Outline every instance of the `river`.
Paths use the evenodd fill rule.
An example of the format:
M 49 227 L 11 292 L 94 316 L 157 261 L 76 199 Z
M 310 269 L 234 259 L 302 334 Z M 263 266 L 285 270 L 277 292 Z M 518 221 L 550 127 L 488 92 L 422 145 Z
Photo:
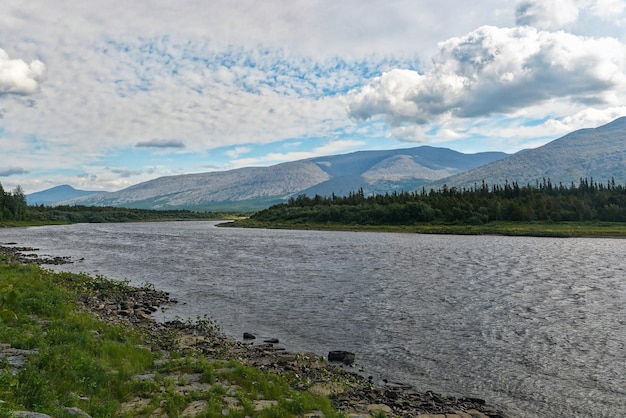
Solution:
M 279 338 L 281 346 L 293 351 L 311 351 L 324 356 L 331 350 L 355 351 L 357 367 L 378 380 L 384 378 L 445 394 L 480 397 L 516 418 L 561 417 L 626 417 L 626 240 L 608 239 L 432 235 L 390 233 L 301 231 L 219 228 L 212 222 L 169 222 L 163 223 L 88 224 L 0 229 L 0 242 L 39 248 L 38 255 L 69 256 L 75 263 L 53 269 L 103 275 L 137 284 L 151 283 L 171 293 L 179 303 L 161 314 L 162 318 L 210 316 L 231 336 L 240 337 L 246 331 L 261 338 Z

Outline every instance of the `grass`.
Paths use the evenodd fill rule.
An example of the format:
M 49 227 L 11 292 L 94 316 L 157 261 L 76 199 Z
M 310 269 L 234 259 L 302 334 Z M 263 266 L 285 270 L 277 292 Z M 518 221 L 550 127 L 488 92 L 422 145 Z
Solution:
M 36 226 L 57 225 L 65 225 L 70 224 L 70 222 L 64 221 L 39 220 L 17 221 L 8 221 L 0 221 L 0 228 L 5 227 L 27 227 Z
M 495 222 L 479 225 L 459 224 L 425 223 L 410 225 L 355 225 L 328 223 L 314 223 L 260 222 L 253 219 L 241 219 L 227 225 L 229 226 L 240 227 L 290 229 L 301 229 L 351 231 L 371 231 L 440 234 L 475 235 L 533 236 L 542 237 L 609 237 L 622 238 L 626 237 L 626 223 L 596 222 Z
M 26 265 L 13 262 L 4 255 L 0 258 L 0 344 L 8 344 L 13 348 L 31 350 L 25 366 L 13 374 L 6 359 L 0 361 L 0 417 L 11 417 L 14 410 L 30 410 L 61 418 L 73 415 L 68 408 L 77 407 L 94 417 L 147 417 L 155 413 L 164 413 L 171 417 L 179 417 L 189 406 L 199 406 L 198 417 L 296 417 L 308 411 L 322 411 L 326 417 L 344 417 L 342 413 L 333 409 L 328 398 L 291 388 L 292 377 L 247 366 L 235 360 L 208 358 L 196 351 L 170 349 L 164 352 L 162 347 L 151 345 L 150 340 L 139 329 L 98 320 L 90 313 L 80 312 L 75 300 L 105 286 L 106 279 L 44 270 L 35 265 Z M 128 287 L 125 283 L 108 284 L 107 291 L 117 293 Z M 201 327 L 215 326 L 209 320 L 199 320 Z
M 14 376 L 7 366 L 1 371 L 0 378 L 0 415 L 9 416 L 8 411 L 15 409 L 27 409 L 61 417 L 67 415 L 65 407 L 81 407 L 94 416 L 112 416 L 123 397 L 131 388 L 128 382 L 131 376 L 150 366 L 153 360 L 152 352 L 145 348 L 141 348 L 141 336 L 132 330 L 97 320 L 89 314 L 76 311 L 73 303 L 74 295 L 72 291 L 59 285 L 57 274 L 29 265 L 0 263 L 0 343 L 9 344 L 14 348 L 35 350 L 24 368 Z

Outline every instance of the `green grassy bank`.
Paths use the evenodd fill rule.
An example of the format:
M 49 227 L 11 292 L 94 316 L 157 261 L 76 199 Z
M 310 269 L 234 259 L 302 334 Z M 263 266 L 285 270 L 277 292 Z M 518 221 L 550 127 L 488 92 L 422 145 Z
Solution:
M 175 330 L 148 333 L 145 328 L 98 319 L 78 301 L 95 300 L 96 292 L 123 295 L 131 289 L 126 284 L 105 279 L 67 273 L 55 273 L 35 265 L 15 262 L 10 255 L 0 253 L 0 417 L 12 417 L 13 411 L 25 410 L 48 414 L 58 418 L 76 416 L 77 409 L 95 417 L 193 416 L 202 417 L 287 417 L 301 415 L 308 411 L 321 411 L 325 417 L 345 416 L 332 408 L 329 398 L 293 388 L 296 377 L 287 373 L 273 373 L 255 368 L 233 359 L 222 349 L 210 357 L 181 343 L 185 335 Z M 2 352 L 10 349 L 19 352 L 26 362 L 16 368 Z
M 626 224 L 619 222 L 495 222 L 480 225 L 432 223 L 421 223 L 410 225 L 367 225 L 332 223 L 268 221 L 259 221 L 252 218 L 248 218 L 222 225 L 225 226 L 259 228 L 330 230 L 357 231 L 373 231 L 439 234 L 476 235 L 536 236 L 541 237 L 605 237 L 626 238 Z

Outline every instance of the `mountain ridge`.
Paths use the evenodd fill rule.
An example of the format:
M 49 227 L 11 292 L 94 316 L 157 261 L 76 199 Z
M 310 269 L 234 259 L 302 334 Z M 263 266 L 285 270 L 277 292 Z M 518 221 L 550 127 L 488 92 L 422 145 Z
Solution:
M 602 182 L 613 179 L 619 183 L 626 183 L 626 117 L 621 117 L 607 124 L 594 128 L 587 128 L 576 130 L 537 148 L 522 150 L 505 159 L 497 161 L 433 182 L 431 186 L 435 188 L 445 185 L 452 187 L 473 187 L 475 183 L 502 184 L 514 181 L 522 185 L 529 184 L 533 185 L 545 178 L 557 185 L 560 183 L 567 187 L 583 178 L 592 178 Z
M 225 171 L 162 177 L 135 185 L 119 191 L 83 197 L 59 203 L 65 204 L 136 207 L 151 209 L 179 209 L 183 208 L 201 210 L 229 209 L 242 210 L 258 210 L 301 194 L 344 194 L 362 188 L 368 193 L 382 193 L 420 186 L 438 178 L 445 177 L 510 155 L 499 152 L 465 154 L 444 148 L 422 146 L 413 148 L 377 151 L 358 151 L 353 153 L 320 157 L 283 163 L 267 167 L 249 167 Z
M 553 184 L 569 186 L 583 178 L 592 178 L 603 183 L 612 179 L 619 183 L 626 183 L 626 116 L 602 126 L 576 130 L 537 148 L 522 150 L 512 155 L 499 152 L 465 154 L 451 149 L 428 146 L 391 150 L 374 150 L 312 158 L 264 167 L 250 167 L 224 171 L 162 177 L 134 185 L 119 191 L 81 197 L 59 203 L 65 204 L 132 207 L 151 209 L 237 210 L 259 210 L 302 194 L 329 196 L 333 194 L 340 196 L 363 188 L 365 195 L 417 190 L 421 188 L 472 187 L 483 182 L 491 185 L 514 182 L 523 185 L 549 179 Z

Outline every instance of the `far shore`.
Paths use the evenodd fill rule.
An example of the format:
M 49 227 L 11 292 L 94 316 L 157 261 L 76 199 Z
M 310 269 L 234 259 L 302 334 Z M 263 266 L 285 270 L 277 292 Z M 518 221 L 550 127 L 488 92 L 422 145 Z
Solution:
M 434 224 L 394 225 L 372 225 L 321 223 L 259 222 L 250 218 L 220 223 L 218 226 L 228 227 L 307 230 L 334 231 L 353 231 L 386 232 L 455 235 L 487 235 L 510 236 L 548 237 L 563 238 L 626 238 L 626 223 L 614 222 L 615 223 L 601 222 L 592 223 L 580 222 L 495 222 L 480 225 L 462 224 Z
M 305 223 L 259 221 L 249 217 L 234 217 L 228 217 L 205 219 L 164 219 L 136 220 L 130 222 L 179 222 L 192 221 L 201 222 L 205 221 L 220 222 L 217 226 L 226 227 L 277 229 L 333 231 L 345 231 L 356 232 L 360 231 L 452 235 L 484 235 L 507 236 L 550 237 L 559 238 L 626 238 L 626 223 L 622 222 L 511 222 L 498 221 L 484 224 L 430 223 L 420 223 L 408 225 L 378 225 L 356 224 L 324 223 L 309 222 Z M 68 225 L 72 222 L 66 222 L 38 221 L 0 221 L 0 228 L 9 227 L 30 227 L 54 225 Z

